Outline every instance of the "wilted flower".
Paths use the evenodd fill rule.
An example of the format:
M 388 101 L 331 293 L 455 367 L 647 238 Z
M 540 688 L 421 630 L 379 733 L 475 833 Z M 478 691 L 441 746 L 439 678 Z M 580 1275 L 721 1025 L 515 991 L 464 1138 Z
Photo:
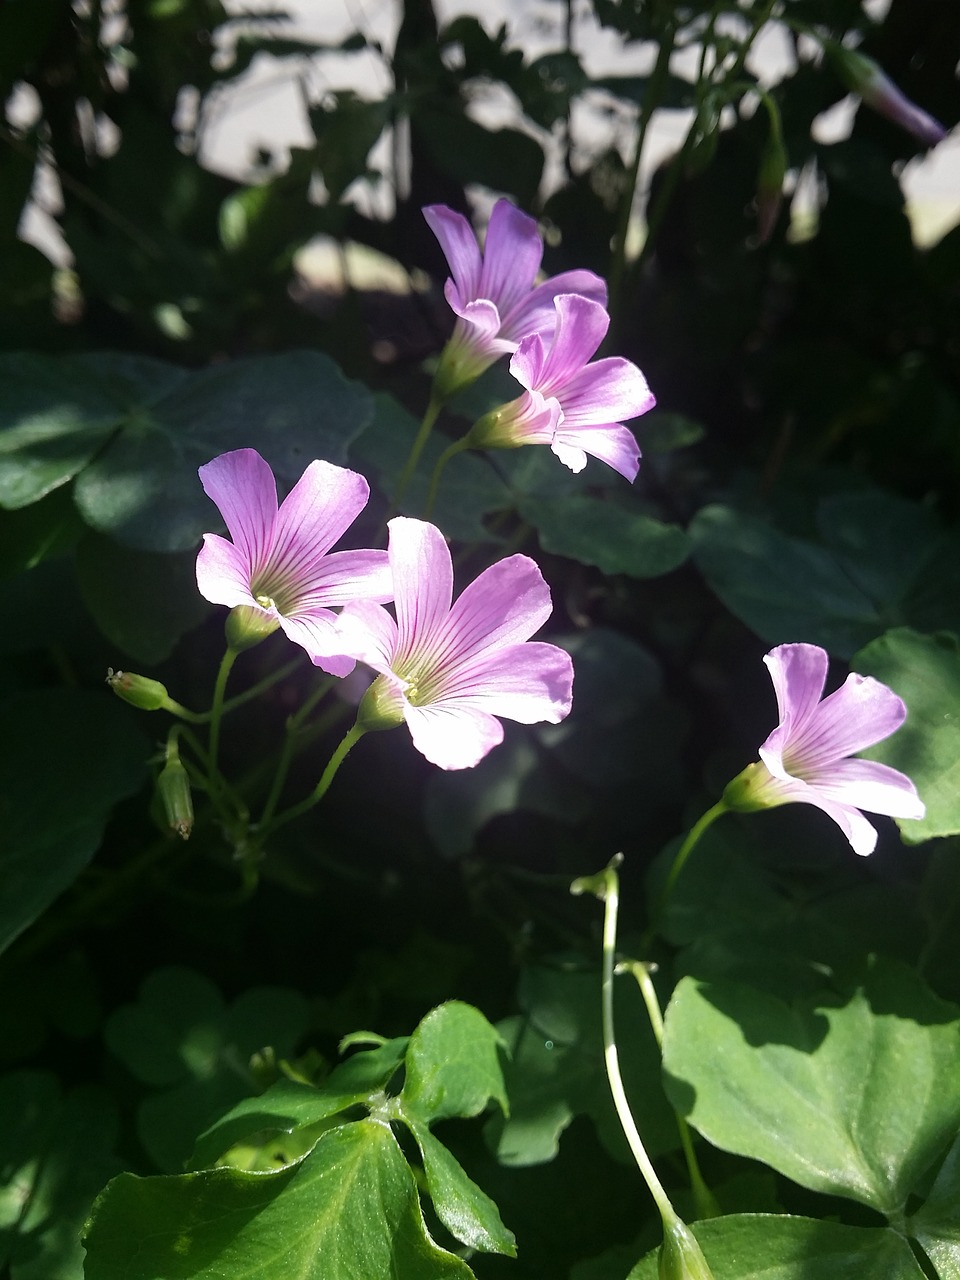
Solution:
M 832 42 L 827 47 L 842 79 L 867 105 L 905 130 L 927 147 L 933 147 L 943 140 L 947 132 L 940 123 L 908 98 L 890 79 L 873 59 L 862 53 Z
M 882 763 L 851 758 L 853 754 L 888 737 L 900 727 L 907 715 L 905 704 L 890 688 L 873 678 L 851 673 L 841 687 L 823 699 L 829 655 L 819 646 L 799 643 L 780 645 L 765 656 L 776 692 L 780 722 L 759 749 L 760 761 L 751 765 L 729 784 L 722 799 L 728 809 L 752 810 L 796 802 L 811 803 L 829 815 L 841 828 L 856 853 L 868 855 L 876 845 L 877 833 L 860 809 L 904 819 L 922 819 L 926 809 L 909 777 Z
M 579 293 L 606 304 L 606 283 L 591 271 L 571 270 L 534 285 L 543 256 L 543 244 L 535 220 L 503 198 L 493 207 L 482 256 L 469 220 L 444 205 L 426 206 L 422 212 L 444 251 L 451 272 L 444 289 L 446 299 L 458 318 L 453 334 L 444 351 L 435 383 L 444 398 L 473 380 L 503 354 L 515 351 L 522 338 L 534 332 L 552 333 L 556 320 L 552 302 L 559 293 Z
M 555 299 L 556 327 L 552 340 L 537 334 L 524 338 L 510 363 L 510 371 L 526 390 L 518 399 L 483 416 L 466 437 L 472 447 L 516 447 L 528 444 L 546 444 L 575 473 L 583 469 L 588 454 L 601 459 L 631 482 L 637 474 L 640 454 L 635 437 L 621 422 L 650 410 L 656 402 L 641 371 L 631 362 L 618 356 L 591 362 L 609 327 L 609 317 L 603 305 L 579 295 L 563 294 Z
M 560 722 L 570 711 L 573 671 L 570 656 L 557 646 L 528 639 L 551 615 L 550 593 L 535 562 L 518 554 L 490 566 L 452 602 L 453 574 L 450 552 L 440 531 L 432 524 L 399 516 L 389 522 L 389 558 L 394 580 L 396 620 L 378 604 L 360 601 L 344 608 L 338 623 L 342 649 L 381 673 L 361 702 L 357 725 L 364 728 L 386 728 L 406 722 L 416 748 L 431 762 L 447 770 L 476 765 L 504 737 L 498 715 L 523 723 Z
M 197 559 L 197 586 L 206 600 L 242 611 L 237 615 L 255 623 L 261 637 L 277 627 L 305 649 L 314 664 L 337 676 L 348 674 L 356 663 L 337 647 L 336 616 L 329 607 L 361 598 L 383 601 L 393 598 L 387 553 L 376 550 L 329 551 L 365 506 L 370 492 L 363 476 L 320 460 L 311 462 L 279 508 L 275 479 L 267 462 L 254 449 L 241 449 L 223 454 L 198 470 L 205 491 L 218 507 L 233 541 L 207 533 Z

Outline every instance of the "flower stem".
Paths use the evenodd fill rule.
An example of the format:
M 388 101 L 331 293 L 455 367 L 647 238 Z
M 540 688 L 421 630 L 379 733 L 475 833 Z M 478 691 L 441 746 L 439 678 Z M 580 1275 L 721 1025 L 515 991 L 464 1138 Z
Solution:
M 216 680 L 210 716 L 209 739 L 209 773 L 211 789 L 215 793 L 220 790 L 220 780 L 218 764 L 219 743 L 221 722 L 224 710 L 224 695 L 230 672 L 239 652 L 228 645 L 220 665 Z
M 272 834 L 280 827 L 307 812 L 323 798 L 330 786 L 340 766 L 352 748 L 366 732 L 355 723 L 346 734 L 332 755 L 314 791 L 302 801 L 273 818 L 265 828 L 259 832 L 259 839 L 261 843 L 268 834 Z
M 398 481 L 391 505 L 393 510 L 397 509 L 406 491 L 437 418 L 443 406 L 444 401 L 434 393 L 431 397 L 414 441 Z
M 651 915 L 650 924 L 643 941 L 646 945 L 659 926 L 663 911 L 687 860 L 703 834 L 712 823 L 729 809 L 725 801 L 721 799 L 704 813 L 691 829 L 682 843 L 675 857 Z
M 718 1216 L 720 1212 L 719 1205 L 703 1178 L 696 1155 L 689 1129 L 685 1119 L 675 1111 L 681 1142 L 699 1219 Z M 664 1025 L 661 1008 L 653 982 L 651 966 L 641 961 L 624 961 L 618 969 L 632 973 L 639 986 L 658 1047 L 662 1050 Z
M 451 443 L 443 452 L 438 459 L 432 474 L 424 511 L 424 519 L 429 520 L 432 514 L 438 491 L 440 478 L 448 462 L 457 454 L 470 447 L 468 441 L 470 437 L 466 436 Z
M 309 714 L 330 689 L 333 683 L 333 677 L 320 682 L 298 710 L 288 718 L 285 728 L 285 735 L 272 785 L 259 824 L 264 829 L 271 821 L 281 794 L 291 764 L 295 753 L 297 740 L 302 726 Z
M 619 326 L 623 283 L 626 263 L 626 244 L 647 130 L 653 113 L 659 104 L 673 51 L 675 34 L 672 23 L 668 23 L 661 37 L 655 67 L 648 83 L 640 113 L 633 159 L 626 186 L 621 197 L 614 251 L 609 274 L 609 309 L 612 332 Z
M 604 870 L 596 875 L 579 879 L 570 887 L 573 893 L 593 892 L 605 905 L 602 951 L 601 1008 L 605 1067 L 617 1115 L 635 1161 L 665 1224 L 678 1217 L 645 1149 L 628 1103 L 621 1075 L 615 1033 L 613 996 L 619 896 L 619 884 L 616 868 L 623 859 L 619 853 Z

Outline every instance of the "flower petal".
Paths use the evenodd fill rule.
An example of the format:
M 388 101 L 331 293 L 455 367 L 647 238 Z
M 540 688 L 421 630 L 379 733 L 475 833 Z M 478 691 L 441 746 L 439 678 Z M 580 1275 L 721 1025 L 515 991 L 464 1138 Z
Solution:
M 382 603 L 393 599 L 393 584 L 387 553 L 383 551 L 360 549 L 329 553 L 316 565 L 311 583 L 298 594 L 295 607 L 287 612 L 292 616 L 299 616 L 318 606 L 343 605 L 359 599 L 372 600 Z
M 571 426 L 617 423 L 639 416 L 653 407 L 655 400 L 643 375 L 635 364 L 619 357 L 610 357 L 586 365 L 564 386 L 562 400 L 565 424 Z
M 269 595 L 300 595 L 319 581 L 330 579 L 329 567 L 325 562 L 326 554 L 364 508 L 369 496 L 369 487 L 363 475 L 316 459 L 308 465 L 300 479 L 281 504 L 276 518 L 273 547 L 267 564 L 260 567 L 259 575 L 270 579 Z
M 339 642 L 343 650 L 383 674 L 390 673 L 390 665 L 398 646 L 398 631 L 395 619 L 380 605 L 366 600 L 359 600 L 343 608 L 337 620 Z
M 828 815 L 841 829 L 854 851 L 862 857 L 872 852 L 877 842 L 877 831 L 856 807 L 826 796 L 819 787 L 812 786 L 799 779 L 789 779 L 771 778 L 764 786 L 764 795 L 769 806 L 796 802 L 810 804 Z
M 432 763 L 446 770 L 462 769 L 475 766 L 493 748 L 502 742 L 504 731 L 499 721 L 493 716 L 480 710 L 435 704 L 421 707 L 406 705 L 405 718 L 415 747 Z
M 406 517 L 396 517 L 389 521 L 389 558 L 394 580 L 395 606 L 399 633 L 398 650 L 394 656 L 399 663 L 414 649 L 419 650 L 431 644 L 434 636 L 445 620 L 450 610 L 453 586 L 453 571 L 449 549 L 439 529 L 429 523 Z
M 922 819 L 925 815 L 925 806 L 910 778 L 899 771 L 881 763 L 856 759 L 847 759 L 831 763 L 822 777 L 808 776 L 807 781 L 829 799 L 875 813 L 906 819 Z
M 811 771 L 818 771 L 828 762 L 838 760 L 877 743 L 894 733 L 905 720 L 907 712 L 905 704 L 890 688 L 873 678 L 851 673 L 842 686 L 822 701 L 799 729 L 792 732 L 783 757 L 802 761 L 804 775 Z
M 201 595 L 212 603 L 233 607 L 242 604 L 258 607 L 250 589 L 250 567 L 245 555 L 234 544 L 216 534 L 205 534 L 203 545 L 198 554 L 196 568 L 197 584 Z
M 605 308 L 589 299 L 578 295 L 564 294 L 556 297 L 557 326 L 552 345 L 549 349 L 536 385 L 545 395 L 556 394 L 563 404 L 565 388 L 592 358 L 606 335 L 610 321 Z
M 557 430 L 552 450 L 561 461 L 575 471 L 581 471 L 585 462 L 584 454 L 589 454 L 604 462 L 632 483 L 639 470 L 640 451 L 634 436 L 626 427 L 618 423 L 569 429 L 564 419 Z
M 535 219 L 524 213 L 506 199 L 497 200 L 491 215 L 485 240 L 479 290 L 475 296 L 487 298 L 495 303 L 502 317 L 530 292 L 542 260 L 543 244 Z
M 607 287 L 602 278 L 587 270 L 572 270 L 550 278 L 535 287 L 513 307 L 503 319 L 501 337 L 508 340 L 512 339 L 515 346 L 523 337 L 539 331 L 547 341 L 553 337 L 557 325 L 556 297 L 560 294 L 579 294 L 605 307 L 607 302 Z
M 452 607 L 443 630 L 443 641 L 446 660 L 461 665 L 492 649 L 523 643 L 546 622 L 552 611 L 550 591 L 536 563 L 528 557 L 518 554 L 491 565 L 466 587 Z
M 461 214 L 444 205 L 439 204 L 424 207 L 423 215 L 436 236 L 447 260 L 460 306 L 478 297 L 482 264 L 480 252 L 473 229 L 467 219 Z
M 510 373 L 528 391 L 532 391 L 541 384 L 546 357 L 546 348 L 542 336 L 536 333 L 527 336 L 521 341 L 509 364 Z
M 277 514 L 277 495 L 275 479 L 267 463 L 255 449 L 240 449 L 220 455 L 199 468 L 199 476 L 205 492 L 218 507 L 233 541 L 249 569 L 249 577 L 253 577 L 267 558 L 272 546 L 274 521 Z
M 501 325 L 500 313 L 495 304 L 486 299 L 477 299 L 463 303 L 456 298 L 455 291 L 448 287 L 444 291 L 450 307 L 461 319 L 466 327 L 462 332 L 462 340 L 480 351 L 498 352 L 499 347 L 496 341 Z
M 542 722 L 558 723 L 569 714 L 572 702 L 573 664 L 569 654 L 557 646 L 543 642 L 528 642 L 508 646 L 482 654 L 457 668 L 446 683 L 436 705 L 476 709 L 527 724 Z
M 796 733 L 801 730 L 817 708 L 826 680 L 828 665 L 828 654 L 821 647 L 808 644 L 796 643 L 778 646 L 765 655 L 763 660 L 770 673 L 778 703 L 779 723 L 760 749 L 760 755 L 771 771 L 779 775 L 783 768 L 781 758 L 783 752 Z M 777 760 L 777 768 L 771 763 L 771 759 Z
M 280 616 L 279 620 L 281 628 L 290 640 L 304 648 L 314 665 L 335 676 L 347 676 L 353 669 L 356 662 L 354 658 L 343 653 L 336 625 L 337 617 L 330 611 L 316 610 L 305 616 L 292 618 Z

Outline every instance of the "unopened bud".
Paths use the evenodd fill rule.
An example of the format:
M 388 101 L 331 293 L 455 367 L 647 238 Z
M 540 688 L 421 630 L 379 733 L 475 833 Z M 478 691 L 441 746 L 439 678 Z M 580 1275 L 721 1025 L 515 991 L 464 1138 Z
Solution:
M 157 681 L 134 673 L 118 671 L 108 668 L 106 682 L 121 699 L 142 710 L 151 711 L 163 708 L 168 702 L 168 694 L 164 685 Z
M 947 131 L 939 122 L 914 103 L 895 85 L 874 60 L 857 50 L 852 50 L 832 41 L 824 45 L 831 58 L 839 76 L 867 105 L 905 130 L 927 147 L 933 147 L 945 137 Z
M 238 653 L 256 646 L 279 628 L 279 618 L 263 609 L 247 605 L 240 605 L 233 608 L 228 615 L 225 626 L 226 639 L 229 647 Z
M 664 1222 L 664 1237 L 659 1256 L 658 1280 L 713 1280 L 713 1274 L 692 1231 L 677 1217 L 670 1222 Z
M 192 831 L 194 819 L 194 815 L 190 785 L 187 771 L 176 753 L 168 750 L 168 759 L 157 780 L 157 790 L 159 794 L 168 826 L 184 840 L 188 839 Z

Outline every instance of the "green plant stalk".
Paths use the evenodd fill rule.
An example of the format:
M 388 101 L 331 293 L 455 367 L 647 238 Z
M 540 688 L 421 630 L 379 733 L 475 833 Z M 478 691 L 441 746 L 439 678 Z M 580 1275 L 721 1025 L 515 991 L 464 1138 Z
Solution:
M 251 701 L 292 673 L 300 664 L 300 658 L 295 658 L 275 670 L 245 691 L 223 702 L 222 714 L 225 715 Z M 201 713 L 192 711 L 170 697 L 162 708 L 190 724 L 199 725 L 210 724 L 213 710 Z
M 702 1175 L 696 1155 L 689 1128 L 684 1118 L 674 1109 L 698 1218 L 719 1217 L 720 1208 Z M 642 961 L 624 961 L 618 969 L 631 972 L 638 983 L 658 1047 L 662 1050 L 664 1027 L 662 1012 L 652 979 L 650 966 Z
M 651 923 L 644 939 L 645 945 L 658 926 L 665 906 L 687 861 L 703 834 L 713 822 L 729 810 L 727 805 L 722 798 L 704 813 L 691 829 L 682 843 L 674 859 L 651 916 Z
M 438 459 L 432 474 L 424 511 L 424 519 L 429 520 L 432 514 L 438 492 L 440 479 L 447 464 L 457 454 L 469 448 L 468 435 L 452 443 L 443 452 Z
M 218 763 L 220 732 L 222 718 L 224 711 L 224 699 L 227 682 L 239 652 L 228 645 L 220 665 L 216 679 L 210 716 L 208 752 L 211 793 L 215 796 L 220 790 L 220 777 Z
M 443 406 L 443 401 L 434 394 L 432 394 L 425 413 L 397 484 L 391 505 L 393 510 L 397 509 L 406 491 L 437 418 Z
M 613 256 L 609 274 L 609 294 L 608 309 L 611 319 L 611 333 L 619 328 L 626 261 L 626 245 L 631 215 L 635 198 L 646 135 L 651 118 L 659 103 L 668 71 L 675 40 L 674 24 L 668 22 L 661 37 L 656 63 L 645 93 L 639 118 L 634 153 L 626 187 L 621 197 Z
M 262 842 L 268 835 L 272 835 L 276 830 L 310 810 L 323 798 L 330 786 L 340 766 L 353 746 L 359 741 L 366 731 L 354 724 L 346 734 L 334 752 L 313 792 L 302 801 L 273 818 L 268 825 L 259 832 L 258 839 Z
M 258 825 L 262 829 L 269 825 L 275 811 L 292 762 L 296 753 L 297 741 L 302 726 L 313 709 L 332 687 L 333 678 L 320 682 L 298 710 L 288 718 L 285 728 L 285 735 L 271 788 Z M 335 708 L 335 715 L 329 719 L 335 719 L 340 709 Z

